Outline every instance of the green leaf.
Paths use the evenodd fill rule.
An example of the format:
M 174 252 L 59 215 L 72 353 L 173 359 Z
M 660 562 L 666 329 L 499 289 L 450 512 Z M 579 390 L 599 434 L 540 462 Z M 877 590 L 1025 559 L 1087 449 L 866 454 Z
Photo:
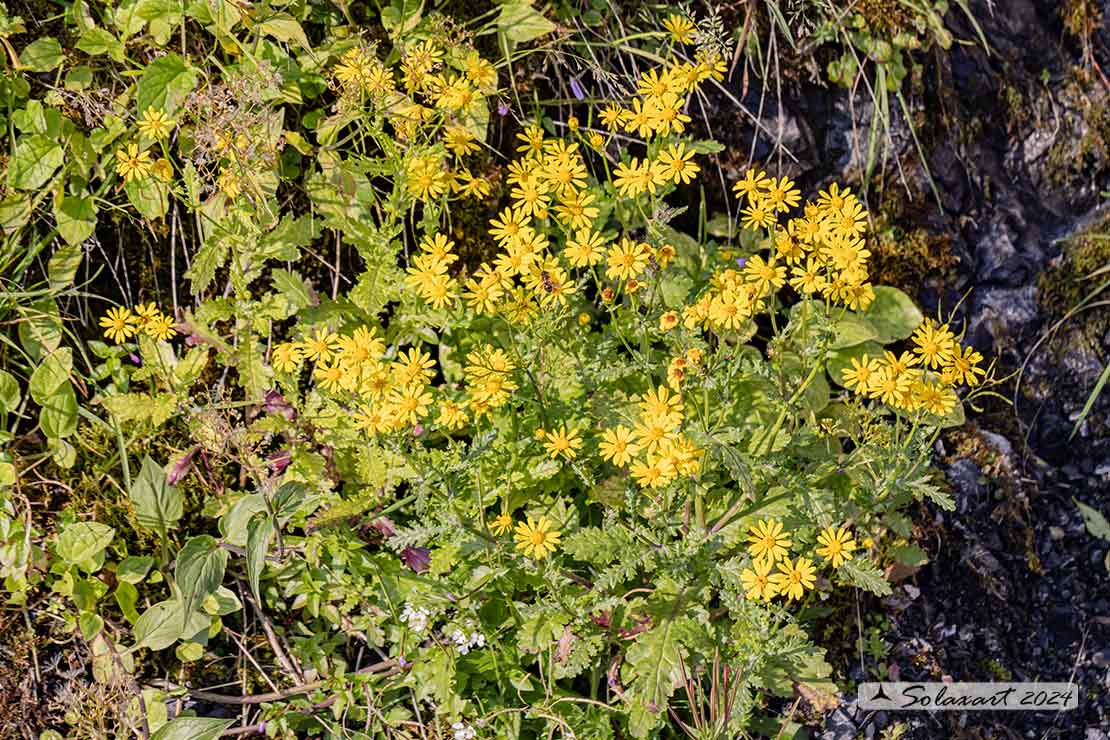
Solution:
M 625 695 L 630 704 L 629 724 L 633 737 L 644 738 L 666 718 L 666 708 L 670 698 L 681 678 L 680 662 L 682 658 L 676 635 L 675 620 L 668 619 L 637 637 L 626 653 L 625 667 L 628 677 L 633 679 Z
M 893 548 L 889 554 L 899 563 L 908 567 L 917 567 L 928 563 L 928 555 L 923 549 L 915 545 L 905 545 Z
M 271 273 L 274 289 L 286 298 L 292 307 L 297 310 L 310 307 L 314 303 L 310 285 L 299 273 L 275 268 Z
M 76 274 L 83 259 L 83 250 L 75 246 L 65 246 L 57 249 L 50 257 L 47 269 L 50 290 L 56 292 L 72 286 L 75 281 Z
M 509 41 L 516 43 L 524 43 L 544 36 L 555 30 L 556 26 L 531 5 L 530 0 L 511 0 L 501 6 L 501 11 L 496 22 L 498 31 Z
M 21 318 L 18 327 L 19 338 L 24 349 L 33 360 L 37 361 L 59 349 L 62 337 L 62 324 L 56 301 L 51 296 L 30 304 L 20 310 Z
M 214 537 L 207 535 L 202 535 L 189 539 L 178 554 L 175 570 L 175 583 L 180 591 L 185 613 L 190 614 L 210 595 L 216 592 L 222 582 L 228 557 L 227 551 L 222 548 Z
M 868 320 L 857 314 L 847 313 L 832 325 L 834 332 L 834 338 L 830 345 L 831 350 L 852 347 L 877 338 L 878 334 L 877 330 Z
M 60 66 L 64 59 L 62 48 L 59 42 L 52 37 L 42 37 L 27 45 L 20 54 L 20 64 L 25 68 L 34 72 L 48 72 Z
M 64 161 L 64 151 L 55 141 L 41 134 L 32 134 L 18 137 L 8 167 L 8 182 L 11 187 L 24 190 L 36 190 L 45 184 Z
M 154 220 L 162 218 L 168 211 L 169 186 L 156 176 L 149 175 L 144 177 L 135 178 L 125 184 L 124 189 L 132 205 L 147 219 Z
M 148 421 L 156 426 L 160 426 L 168 420 L 177 409 L 177 396 L 167 393 L 160 393 L 153 396 L 142 393 L 125 393 L 104 398 L 101 403 L 114 416 L 121 421 Z
M 32 398 L 36 403 L 43 405 L 65 384 L 69 382 L 70 374 L 72 367 L 72 351 L 68 348 L 61 348 L 46 357 L 35 370 L 30 379 L 29 390 Z
M 875 298 L 863 314 L 876 330 L 876 340 L 883 344 L 904 339 L 910 336 L 922 322 L 924 317 L 911 298 L 899 289 L 887 286 L 875 286 Z
M 850 583 L 879 596 L 888 596 L 891 592 L 891 588 L 889 583 L 873 561 L 867 558 L 855 558 L 843 563 L 839 571 L 846 576 Z
M 130 496 L 138 524 L 147 529 L 158 533 L 164 537 L 167 532 L 175 527 L 183 512 L 183 499 L 177 488 L 168 484 L 164 469 L 149 457 L 145 455 L 139 475 L 133 482 L 130 492 Z
M 77 522 L 66 527 L 60 535 L 56 544 L 56 554 L 66 563 L 77 566 L 89 573 L 96 571 L 103 560 L 97 565 L 97 561 L 114 538 L 115 532 L 114 528 L 97 522 Z
M 303 29 L 298 21 L 289 14 L 284 12 L 279 12 L 258 24 L 258 33 L 271 36 L 279 41 L 286 43 L 292 41 L 309 51 L 311 47 Z
M 132 556 L 126 558 L 117 565 L 116 572 L 117 579 L 123 582 L 134 584 L 141 583 L 155 562 L 152 556 Z
M 84 31 L 76 44 L 76 48 L 92 56 L 107 55 L 117 62 L 123 62 L 125 58 L 125 48 L 122 42 L 107 30 L 97 27 L 93 27 Z
M 265 566 L 265 559 L 268 552 L 270 541 L 275 533 L 276 527 L 272 517 L 268 515 L 250 520 L 248 526 L 246 555 L 248 579 L 251 591 L 257 604 L 261 605 L 260 590 L 260 578 Z
M 142 113 L 151 108 L 161 110 L 170 115 L 174 114 L 197 84 L 198 76 L 196 72 L 178 53 L 170 52 L 147 65 L 138 83 L 136 98 L 136 109 Z
M 831 379 L 839 386 L 844 386 L 842 371 L 850 368 L 852 359 L 861 360 L 864 354 L 871 358 L 882 358 L 884 347 L 875 341 L 869 341 L 862 344 L 830 352 L 827 363 L 827 372 Z
M 11 413 L 15 411 L 19 406 L 21 398 L 20 386 L 16 378 L 6 371 L 0 369 L 0 414 Z
M 144 648 L 156 651 L 169 647 L 180 638 L 185 620 L 185 613 L 180 602 L 176 600 L 167 600 L 153 605 L 142 614 L 135 623 L 133 633 L 136 643 L 133 649 Z
M 67 382 L 56 390 L 42 405 L 39 417 L 40 424 L 45 435 L 50 439 L 59 440 L 72 435 L 76 432 L 77 428 L 78 405 L 75 393 L 71 384 Z
M 94 200 L 90 197 L 66 196 L 55 204 L 54 214 L 55 220 L 59 233 L 68 244 L 75 246 L 80 245 L 94 233 L 97 221 L 97 210 Z
M 1101 512 L 1073 498 L 1082 515 L 1087 530 L 1090 535 L 1110 542 L 1110 523 Z

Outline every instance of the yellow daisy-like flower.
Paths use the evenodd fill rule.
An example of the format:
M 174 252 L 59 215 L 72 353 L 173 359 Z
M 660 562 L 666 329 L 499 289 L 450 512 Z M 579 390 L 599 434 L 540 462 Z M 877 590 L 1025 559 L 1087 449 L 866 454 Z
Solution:
M 955 347 L 955 338 L 946 324 L 938 326 L 930 319 L 926 319 L 918 328 L 911 338 L 915 346 L 914 351 L 921 359 L 922 363 L 931 369 L 939 367 L 950 363 Z
M 513 521 L 512 517 L 508 512 L 502 513 L 490 523 L 489 527 L 492 532 L 497 535 L 501 535 L 513 528 Z
M 674 144 L 659 152 L 658 161 L 662 166 L 662 177 L 675 183 L 689 183 L 700 170 L 700 166 L 692 160 L 696 153 L 691 149 L 687 149 L 683 142 L 676 145 Z
M 946 369 L 954 384 L 964 383 L 969 386 L 976 386 L 980 381 L 980 376 L 986 376 L 986 371 L 978 365 L 983 361 L 983 356 L 973 348 L 969 346 L 961 350 L 957 345 L 952 352 L 950 362 Z
M 754 196 L 763 194 L 770 186 L 774 181 L 770 178 L 762 171 L 758 171 L 753 169 L 749 169 L 744 178 L 738 181 L 733 184 L 733 190 L 737 198 L 742 198 L 747 197 L 754 200 Z
M 779 571 L 771 576 L 771 582 L 779 593 L 783 594 L 790 600 L 797 600 L 801 598 L 807 589 L 812 589 L 815 584 L 815 570 L 811 559 L 800 557 L 793 564 L 788 558 L 779 564 Z
M 339 345 L 339 335 L 322 328 L 301 344 L 301 349 L 305 358 L 320 363 L 326 363 L 332 358 Z
M 768 559 L 758 558 L 753 561 L 753 567 L 742 570 L 740 577 L 747 599 L 769 601 L 777 594 L 777 587 L 771 583 L 771 570 L 773 563 Z
M 661 315 L 659 322 L 659 327 L 661 331 L 669 331 L 677 326 L 679 322 L 678 314 L 674 311 L 668 311 Z
M 544 432 L 544 445 L 552 460 L 560 456 L 567 460 L 573 460 L 577 455 L 577 450 L 581 448 L 582 441 L 577 430 L 572 429 L 568 432 L 565 425 L 561 425 L 556 432 Z
M 138 145 L 133 143 L 125 149 L 117 149 L 115 156 L 117 161 L 116 168 L 117 174 L 123 178 L 125 182 L 130 182 L 135 179 L 140 179 L 146 176 L 151 170 L 153 166 L 149 152 L 140 150 Z
M 829 562 L 833 568 L 839 568 L 843 562 L 852 559 L 851 552 L 857 548 L 857 544 L 845 527 L 836 528 L 828 527 L 821 532 L 816 539 L 821 546 L 816 549 L 816 553 Z
M 638 446 L 633 442 L 633 432 L 622 424 L 614 428 L 605 430 L 599 445 L 599 450 L 603 459 L 611 462 L 615 465 L 623 467 L 632 461 L 633 457 L 638 451 Z
M 151 107 L 144 111 L 138 125 L 138 129 L 141 134 L 149 137 L 155 140 L 160 140 L 168 137 L 176 123 L 166 114 L 162 111 Z
M 880 360 L 873 358 L 869 358 L 866 353 L 859 358 L 850 358 L 851 368 L 842 368 L 841 373 L 842 381 L 846 387 L 860 394 L 865 394 L 869 393 L 873 385 L 877 380 L 882 367 Z
M 167 341 L 176 335 L 173 318 L 165 314 L 159 313 L 157 315 L 147 320 L 144 325 L 143 328 L 147 335 L 159 341 Z
M 99 324 L 104 330 L 104 336 L 118 344 L 122 343 L 137 333 L 136 318 L 127 307 L 116 307 L 108 310 L 107 314 L 99 319 Z
M 767 559 L 773 562 L 787 559 L 788 551 L 792 543 L 790 534 L 783 531 L 783 523 L 773 518 L 767 518 L 760 521 L 749 529 L 749 540 L 748 551 L 755 558 Z
M 290 373 L 294 372 L 299 368 L 303 358 L 303 354 L 301 348 L 298 344 L 290 342 L 285 342 L 274 347 L 271 357 L 271 365 L 276 371 L 284 373 Z
M 545 516 L 541 515 L 537 521 L 530 517 L 524 522 L 517 523 L 515 532 L 516 548 L 525 555 L 541 561 L 555 551 L 560 541 L 560 532 L 553 528 L 553 523 Z
M 690 19 L 685 16 L 678 14 L 670 14 L 662 23 L 663 27 L 669 32 L 676 43 L 683 44 L 690 44 L 694 39 L 696 27 Z

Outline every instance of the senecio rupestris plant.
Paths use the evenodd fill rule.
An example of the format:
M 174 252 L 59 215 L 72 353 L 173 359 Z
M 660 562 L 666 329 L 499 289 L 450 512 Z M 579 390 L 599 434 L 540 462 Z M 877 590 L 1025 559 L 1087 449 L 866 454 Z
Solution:
M 516 134 L 516 157 L 501 169 L 485 149 L 490 110 L 500 99 L 498 67 L 443 23 L 399 17 L 392 49 L 345 36 L 294 57 L 260 31 L 222 76 L 202 79 L 181 57 L 151 63 L 183 67 L 156 96 L 145 73 L 127 116 L 112 114 L 101 166 L 88 176 L 106 198 L 115 184 L 138 214 L 153 221 L 182 210 L 197 226 L 185 285 L 195 305 L 172 316 L 150 302 L 104 310 L 88 376 L 97 390 L 96 419 L 119 434 L 128 520 L 143 539 L 131 540 L 115 526 L 70 516 L 44 549 L 20 561 L 49 559 L 47 582 L 65 608 L 60 618 L 88 643 L 96 677 L 142 695 L 123 714 L 137 732 L 176 726 L 182 732 L 222 732 L 232 720 L 167 716 L 166 700 L 193 692 L 201 703 L 251 706 L 243 719 L 278 737 L 666 737 L 703 722 L 674 692 L 711 672 L 730 681 L 727 711 L 712 722 L 735 737 L 803 685 L 808 696 L 837 693 L 822 649 L 809 636 L 846 588 L 889 594 L 888 566 L 921 564 L 903 509 L 917 499 L 953 507 L 929 473 L 930 452 L 941 428 L 962 423 L 963 405 L 983 384 L 982 358 L 947 323 L 926 318 L 900 290 L 871 284 L 866 211 L 852 191 L 832 183 L 806 202 L 792 180 L 752 168 L 732 186 L 743 210 L 724 241 L 684 234 L 682 199 L 702 174 L 699 158 L 718 146 L 691 138 L 687 103 L 699 86 L 726 73 L 726 59 L 706 50 L 670 54 L 695 38 L 684 25 L 662 44 L 662 64 L 641 74 L 630 98 L 596 101 L 559 125 L 540 116 Z M 306 276 L 322 259 L 314 247 L 343 242 L 359 256 L 327 286 Z M 174 456 L 129 467 L 125 436 L 173 440 Z M 296 123 L 290 121 L 292 67 L 322 104 Z M 489 206 L 493 215 L 477 234 L 455 221 L 472 204 Z M 5 558 L 7 585 L 16 596 L 34 586 Z M 270 36 L 297 41 L 297 20 L 283 17 Z M 246 698 L 202 689 L 216 684 L 258 690 Z M 219 18 L 216 37 L 231 45 L 237 24 Z M 17 542 L 11 516 L 2 542 Z

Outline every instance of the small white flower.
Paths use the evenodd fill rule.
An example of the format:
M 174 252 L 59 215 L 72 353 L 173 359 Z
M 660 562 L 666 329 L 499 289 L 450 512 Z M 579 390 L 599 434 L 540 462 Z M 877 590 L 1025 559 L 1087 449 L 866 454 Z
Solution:
M 421 633 L 425 631 L 427 627 L 430 614 L 428 610 L 421 607 L 414 607 L 410 604 L 406 604 L 400 618 L 403 623 L 411 630 L 417 633 Z
M 466 725 L 462 722 L 457 722 L 452 724 L 453 736 L 454 740 L 471 740 L 476 737 L 476 733 L 474 729 Z

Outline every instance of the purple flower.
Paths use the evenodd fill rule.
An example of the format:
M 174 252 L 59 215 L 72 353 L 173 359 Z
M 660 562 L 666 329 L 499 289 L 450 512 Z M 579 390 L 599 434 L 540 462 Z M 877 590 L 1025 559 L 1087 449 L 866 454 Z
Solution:
M 586 97 L 584 91 L 576 78 L 571 78 L 570 85 L 571 91 L 577 100 L 582 100 Z
M 744 257 L 740 257 L 735 260 L 738 267 L 743 268 L 747 263 L 748 259 Z
M 270 455 L 267 459 L 274 474 L 281 475 L 291 462 L 291 452 L 288 450 L 281 450 Z
M 137 355 L 133 353 L 129 353 L 128 357 L 133 363 L 133 364 L 141 366 L 142 362 L 141 358 Z
M 401 554 L 401 558 L 406 565 L 416 573 L 422 573 L 428 570 L 430 566 L 430 551 L 426 548 L 409 546 L 404 549 Z
M 169 485 L 174 485 L 186 476 L 192 468 L 193 459 L 200 449 L 200 445 L 195 445 L 170 467 L 166 475 L 166 480 Z
M 503 102 L 499 102 L 497 110 L 498 115 L 502 117 L 506 116 L 510 110 L 509 105 Z

